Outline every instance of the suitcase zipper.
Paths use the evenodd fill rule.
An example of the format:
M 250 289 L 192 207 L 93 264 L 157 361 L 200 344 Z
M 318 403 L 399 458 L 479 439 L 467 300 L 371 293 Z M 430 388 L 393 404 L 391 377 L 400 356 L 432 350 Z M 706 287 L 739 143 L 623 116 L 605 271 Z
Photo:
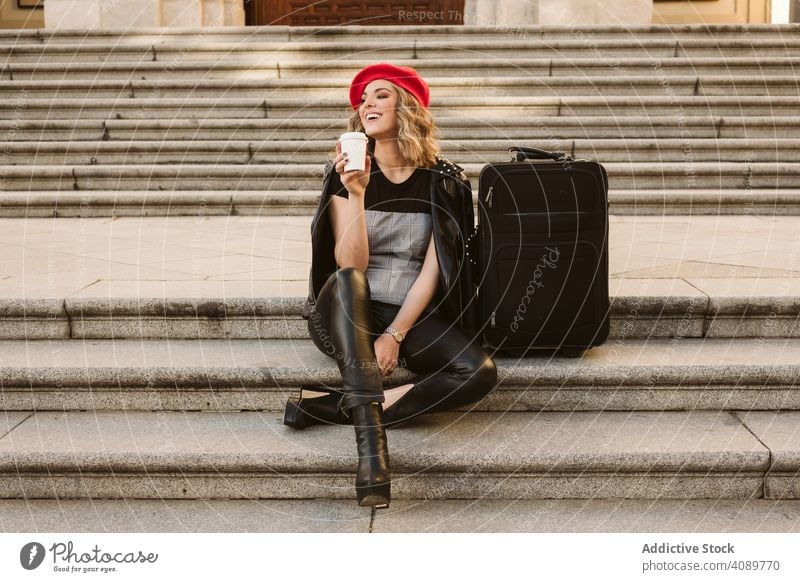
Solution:
M 491 328 L 495 328 L 496 326 L 495 317 L 495 313 L 497 312 L 492 312 L 490 320 L 490 326 Z
M 488 207 L 491 208 L 492 206 L 492 202 L 493 186 L 490 186 L 485 201 Z

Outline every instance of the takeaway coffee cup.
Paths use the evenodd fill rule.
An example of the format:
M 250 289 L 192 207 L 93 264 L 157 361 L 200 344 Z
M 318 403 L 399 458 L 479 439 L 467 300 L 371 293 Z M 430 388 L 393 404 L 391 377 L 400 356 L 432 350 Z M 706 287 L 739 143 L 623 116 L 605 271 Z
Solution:
M 341 135 L 339 139 L 341 146 L 341 151 L 348 154 L 349 161 L 344 168 L 345 172 L 353 170 L 364 170 L 365 166 L 366 148 L 368 140 L 366 134 L 359 132 L 346 132 Z

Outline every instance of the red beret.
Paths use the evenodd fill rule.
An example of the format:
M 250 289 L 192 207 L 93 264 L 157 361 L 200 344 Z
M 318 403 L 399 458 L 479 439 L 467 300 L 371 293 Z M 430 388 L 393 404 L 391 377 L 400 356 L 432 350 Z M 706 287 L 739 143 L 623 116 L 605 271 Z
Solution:
M 366 67 L 356 74 L 350 86 L 350 103 L 355 110 L 359 107 L 364 88 L 369 83 L 377 79 L 385 79 L 409 91 L 423 107 L 428 107 L 429 101 L 429 89 L 427 85 L 413 68 L 397 66 L 387 63 L 378 63 Z

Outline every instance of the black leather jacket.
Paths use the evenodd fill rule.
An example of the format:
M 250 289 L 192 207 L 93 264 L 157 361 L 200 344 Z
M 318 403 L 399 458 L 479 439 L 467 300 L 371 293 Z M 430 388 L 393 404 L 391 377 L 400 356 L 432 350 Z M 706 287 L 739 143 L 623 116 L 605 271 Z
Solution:
M 475 253 L 469 246 L 474 234 L 474 215 L 471 186 L 464 173 L 462 168 L 442 157 L 438 157 L 436 165 L 432 169 L 430 193 L 433 235 L 440 274 L 438 290 L 433 300 L 439 312 L 450 322 L 460 327 L 472 336 L 476 330 L 477 302 L 475 290 Z M 329 184 L 334 165 L 330 163 L 325 167 L 321 198 L 311 225 L 312 259 L 309 280 L 309 294 L 303 308 L 303 318 L 308 319 L 319 292 L 329 276 L 337 269 L 334 254 L 334 240 L 332 226 L 328 211 L 330 195 Z

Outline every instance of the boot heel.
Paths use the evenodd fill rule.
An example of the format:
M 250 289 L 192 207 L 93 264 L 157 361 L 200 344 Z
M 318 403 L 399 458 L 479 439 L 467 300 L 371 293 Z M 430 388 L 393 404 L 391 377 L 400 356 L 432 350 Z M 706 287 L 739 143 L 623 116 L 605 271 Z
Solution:
M 357 485 L 356 489 L 358 504 L 360 506 L 373 506 L 377 509 L 388 507 L 390 502 L 390 482 L 371 485 Z
M 305 415 L 299 405 L 299 399 L 293 398 L 289 398 L 287 401 L 284 414 L 283 424 L 297 430 L 301 430 L 307 428 L 308 425 L 306 420 Z

